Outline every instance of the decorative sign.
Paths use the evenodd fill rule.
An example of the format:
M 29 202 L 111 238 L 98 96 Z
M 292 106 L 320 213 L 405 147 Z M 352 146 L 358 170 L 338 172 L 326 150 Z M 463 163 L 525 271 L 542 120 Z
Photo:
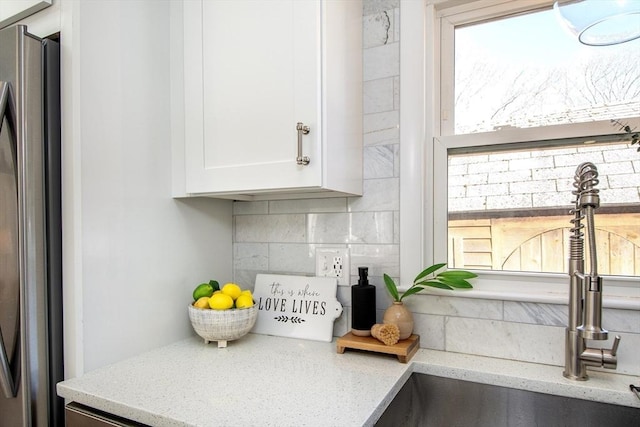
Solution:
M 336 299 L 337 279 L 331 278 L 262 274 L 257 274 L 253 297 L 258 307 L 258 317 L 252 332 L 262 334 L 307 339 L 330 342 L 332 338 L 334 321 L 341 315 L 343 309 L 341 303 Z

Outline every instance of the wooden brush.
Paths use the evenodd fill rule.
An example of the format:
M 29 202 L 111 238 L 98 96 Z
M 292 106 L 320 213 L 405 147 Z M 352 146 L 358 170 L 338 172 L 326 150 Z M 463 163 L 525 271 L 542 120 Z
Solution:
M 398 327 L 394 324 L 375 324 L 371 330 L 371 335 L 382 342 L 386 345 L 392 345 L 396 344 L 399 340 L 400 332 Z

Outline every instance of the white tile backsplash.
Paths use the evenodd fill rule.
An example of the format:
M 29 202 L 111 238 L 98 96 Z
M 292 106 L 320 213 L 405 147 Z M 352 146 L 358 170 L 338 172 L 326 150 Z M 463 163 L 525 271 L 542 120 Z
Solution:
M 636 310 L 629 310 L 611 309 L 605 308 L 603 310 L 602 321 L 604 329 L 622 332 L 627 332 L 636 334 L 640 334 L 640 311 Z M 640 366 L 640 355 L 638 358 Z
M 312 199 L 290 200 L 285 200 L 269 201 L 269 214 L 290 213 L 305 213 L 328 212 L 346 212 L 347 208 L 346 198 L 328 198 L 324 199 Z
M 366 49 L 363 50 L 363 80 L 367 81 L 399 75 L 399 42 L 392 43 Z
M 399 277 L 399 246 L 394 244 L 384 245 L 380 244 L 376 245 L 356 244 L 350 245 L 352 275 L 357 274 L 357 266 L 365 266 L 369 267 L 369 276 L 381 278 L 385 273 L 392 277 Z M 382 281 L 379 279 L 378 283 L 382 286 Z
M 385 11 L 374 14 L 363 16 L 363 48 L 368 48 L 383 45 L 394 41 L 394 21 L 395 17 L 393 11 Z
M 445 343 L 447 351 L 480 355 L 508 359 L 515 359 L 531 362 L 555 365 L 564 365 L 564 328 L 508 322 L 493 320 L 452 317 L 448 317 L 445 323 L 446 338 Z
M 406 303 L 414 312 L 451 316 L 473 318 L 503 320 L 503 302 L 498 300 L 491 300 L 471 298 L 463 298 L 444 296 L 429 295 L 429 290 L 427 290 L 419 298 L 409 297 Z M 457 293 L 465 291 L 456 291 L 453 294 Z
M 366 115 L 374 113 L 385 112 L 394 110 L 394 78 L 391 77 L 368 81 L 363 83 L 363 111 L 365 115 L 365 132 L 367 132 L 366 127 Z
M 399 38 L 399 0 L 365 0 L 363 4 L 364 113 L 363 120 L 365 150 L 363 154 L 364 192 L 362 197 L 244 202 L 234 202 L 234 280 L 252 288 L 257 273 L 313 275 L 315 271 L 315 251 L 317 247 L 336 246 L 347 247 L 350 251 L 349 283 L 356 283 L 358 266 L 368 266 L 370 282 L 376 286 L 377 320 L 381 321 L 390 300 L 382 279 L 384 272 L 395 278 L 399 276 L 400 249 L 399 158 Z M 404 301 L 414 313 L 415 332 L 421 335 L 421 346 L 427 348 L 563 366 L 564 362 L 564 333 L 567 315 L 567 305 L 542 304 L 468 298 L 431 294 L 413 296 Z M 609 342 L 589 342 L 590 346 L 610 347 L 612 338 L 616 333 L 622 336 L 619 352 L 618 371 L 640 376 L 640 365 L 637 354 L 640 348 L 640 310 L 604 309 L 603 327 L 610 330 Z M 334 325 L 334 334 L 339 337 L 350 329 L 350 286 L 339 286 L 337 298 L 344 305 L 344 312 Z M 477 203 L 497 203 L 496 195 L 479 198 Z M 640 162 L 634 161 L 635 170 L 640 170 Z M 622 156 L 619 161 L 628 161 L 628 156 Z
M 301 214 L 279 214 L 275 215 L 236 215 L 235 218 L 234 242 L 281 242 L 302 243 L 306 241 L 305 220 L 305 215 Z
M 271 243 L 268 250 L 269 258 L 269 270 L 273 272 L 277 272 L 308 275 L 315 275 L 315 250 L 312 250 L 310 246 L 306 244 L 278 243 Z
M 559 327 L 491 320 L 448 317 L 445 322 L 446 350 L 456 352 L 560 366 L 564 366 L 564 353 L 565 327 Z M 639 367 L 636 350 L 640 345 L 640 334 L 629 334 L 611 330 L 609 340 L 605 341 L 589 341 L 589 346 L 596 348 L 611 348 L 613 336 L 620 335 L 621 341 L 618 353 L 618 364 L 616 372 L 634 375 L 639 375 Z
M 350 212 L 361 211 L 395 211 L 399 210 L 399 178 L 387 178 L 385 179 L 376 179 L 364 180 L 363 185 L 363 197 L 348 197 L 348 208 Z
M 364 179 L 383 178 L 390 178 L 394 177 L 395 153 L 396 144 L 392 145 L 383 145 L 364 147 L 364 151 L 363 156 L 364 160 L 363 175 Z
M 350 239 L 350 235 L 349 222 L 350 214 L 346 213 L 324 214 L 317 214 L 308 214 L 307 227 L 307 234 L 309 243 L 348 243 Z
M 375 145 L 380 145 L 392 143 L 399 143 L 399 116 L 398 111 L 388 111 L 386 112 L 369 114 L 365 114 L 363 122 L 364 134 L 364 143 L 365 147 Z
M 399 4 L 400 0 L 363 0 L 363 15 L 365 16 L 378 13 L 381 11 L 399 8 Z
M 568 318 L 568 307 L 565 305 L 543 304 L 520 302 L 505 301 L 504 306 L 504 319 L 513 322 L 528 323 L 551 326 L 566 326 Z
M 350 236 L 349 243 L 370 244 L 392 244 L 394 239 L 394 234 L 393 212 L 389 211 L 383 212 L 359 212 L 351 213 L 350 230 Z
M 393 243 L 394 234 L 393 212 L 357 212 L 356 213 L 334 214 L 309 214 L 307 224 L 307 234 L 309 243 L 369 243 L 373 244 L 380 243 Z
M 242 243 L 238 242 L 233 245 L 234 249 L 234 270 L 255 270 L 266 271 L 269 267 L 269 243 Z
M 394 238 L 393 243 L 399 245 L 400 241 L 400 217 L 399 212 L 394 212 Z
M 256 274 L 261 273 L 268 273 L 268 270 L 261 271 L 240 269 L 235 269 L 234 274 L 234 282 L 240 285 L 243 289 L 247 289 L 254 290 Z
M 395 76 L 394 79 L 394 110 L 399 110 L 400 100 L 399 101 L 400 85 L 400 81 L 399 76 Z
M 394 177 L 399 177 L 400 175 L 400 148 L 399 144 L 395 144 L 393 145 L 394 155 Z
M 397 133 L 399 129 L 399 111 L 395 110 L 391 111 L 386 111 L 368 114 L 364 114 L 363 119 L 363 129 L 365 134 L 381 131 L 394 129 Z
M 420 346 L 423 348 L 435 349 L 440 350 L 445 350 L 445 330 L 444 326 L 445 318 L 444 316 L 431 315 L 418 313 L 413 313 L 414 321 L 414 333 L 420 335 Z
M 393 12 L 393 17 L 392 26 L 391 30 L 393 34 L 393 41 L 397 41 L 396 42 L 400 41 L 400 10 L 399 8 L 395 8 L 392 12 Z
M 390 128 L 384 128 L 376 131 L 368 132 L 363 135 L 363 142 L 364 146 L 378 145 L 399 144 L 399 127 L 392 127 Z

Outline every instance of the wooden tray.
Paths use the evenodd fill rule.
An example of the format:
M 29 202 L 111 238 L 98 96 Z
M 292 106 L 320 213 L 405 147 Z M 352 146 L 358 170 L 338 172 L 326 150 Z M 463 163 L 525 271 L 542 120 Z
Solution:
M 400 341 L 394 345 L 389 346 L 370 336 L 365 337 L 355 336 L 350 332 L 337 339 L 336 344 L 338 353 L 343 354 L 346 349 L 353 349 L 362 350 L 386 354 L 396 355 L 401 363 L 407 363 L 419 348 L 419 335 L 413 334 L 409 338 Z

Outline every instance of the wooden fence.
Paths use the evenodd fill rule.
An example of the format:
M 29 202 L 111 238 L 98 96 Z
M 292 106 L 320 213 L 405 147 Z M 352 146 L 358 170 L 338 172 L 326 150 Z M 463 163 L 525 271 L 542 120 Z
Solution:
M 545 272 L 567 272 L 567 266 L 570 229 L 569 216 L 562 216 L 502 218 L 449 221 L 449 249 L 448 258 L 449 266 L 456 268 L 506 270 Z M 596 240 L 599 274 L 640 276 L 640 213 L 626 213 L 622 214 L 596 214 Z M 588 245 L 585 240 L 585 259 L 589 270 Z

